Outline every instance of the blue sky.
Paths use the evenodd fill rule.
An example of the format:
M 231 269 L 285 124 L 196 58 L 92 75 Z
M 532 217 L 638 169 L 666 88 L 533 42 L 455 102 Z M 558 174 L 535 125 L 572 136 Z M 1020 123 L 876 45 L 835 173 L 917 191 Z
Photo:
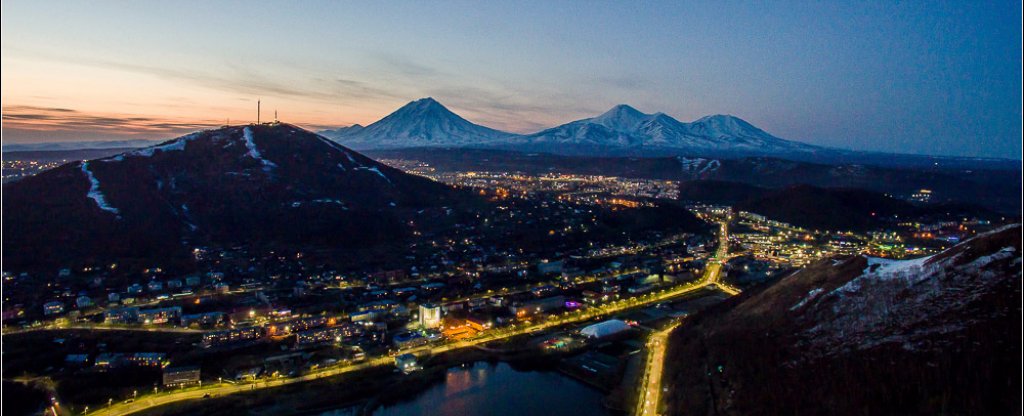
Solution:
M 661 111 L 685 121 L 717 113 L 736 115 L 779 137 L 841 148 L 949 155 L 1021 157 L 1021 47 L 1019 2 L 638 2 L 187 2 L 82 2 L 4 1 L 2 7 L 3 139 L 15 142 L 86 139 L 163 138 L 227 120 L 251 121 L 257 97 L 288 121 L 314 128 L 373 122 L 408 101 L 431 95 L 471 121 L 505 130 L 529 132 L 600 113 L 622 102 L 646 112 Z

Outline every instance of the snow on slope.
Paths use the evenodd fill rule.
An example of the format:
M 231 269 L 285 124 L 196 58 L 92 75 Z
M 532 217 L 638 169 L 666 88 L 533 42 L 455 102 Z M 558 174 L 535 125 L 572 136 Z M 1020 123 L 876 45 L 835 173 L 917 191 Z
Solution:
M 121 161 L 130 156 L 141 157 L 152 157 L 156 152 L 183 151 L 187 143 L 201 135 L 202 131 L 188 134 L 184 136 L 160 144 L 126 152 L 106 159 L 100 159 L 103 161 Z
M 355 168 L 358 170 L 365 170 L 374 173 L 378 175 L 382 178 L 386 180 L 389 184 L 392 184 L 391 180 L 375 166 L 371 167 L 361 167 L 363 166 Z
M 88 167 L 89 163 L 88 161 L 81 163 L 81 170 L 86 176 L 90 183 L 90 188 L 87 193 L 87 197 L 93 200 L 99 208 L 117 215 L 119 214 L 119 210 L 108 204 L 103 193 L 100 190 L 100 183 Z
M 949 333 L 963 328 L 970 322 L 941 319 L 952 311 L 962 311 L 984 294 L 992 291 L 996 285 L 1008 279 L 1021 276 L 1021 254 L 1016 247 L 1008 246 L 974 258 L 968 257 L 966 248 L 972 243 L 968 241 L 941 255 L 903 261 L 869 258 L 867 268 L 858 276 L 827 293 L 813 290 L 790 310 L 818 323 L 803 333 L 810 343 L 829 353 L 850 349 L 867 349 L 879 345 L 893 343 L 909 350 L 919 348 L 918 343 L 931 335 Z M 983 238 L 1008 229 L 1004 228 L 971 239 Z
M 720 168 L 721 164 L 717 159 L 693 158 L 683 157 L 681 156 L 677 158 L 684 173 L 691 175 L 692 177 L 699 178 L 716 171 Z
M 332 148 L 342 153 L 346 158 L 349 162 L 356 166 L 362 166 L 351 154 L 348 150 L 331 140 L 326 138 L 321 135 L 318 135 L 317 138 L 322 142 L 326 144 Z M 340 163 L 337 165 L 342 171 L 346 170 L 345 166 Z
M 250 127 L 245 127 L 243 131 L 243 136 L 247 151 L 248 156 L 261 162 L 264 166 L 264 171 L 268 171 L 277 166 L 277 165 L 263 157 L 256 146 L 253 140 L 253 134 Z

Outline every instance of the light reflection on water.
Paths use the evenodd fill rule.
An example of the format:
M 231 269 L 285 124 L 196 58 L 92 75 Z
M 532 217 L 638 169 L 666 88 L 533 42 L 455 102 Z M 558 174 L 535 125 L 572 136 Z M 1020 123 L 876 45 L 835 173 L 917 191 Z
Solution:
M 468 368 L 458 367 L 447 370 L 444 383 L 433 385 L 410 400 L 379 408 L 374 412 L 374 416 L 407 416 L 430 415 L 450 416 L 479 415 L 483 416 L 566 415 L 586 415 L 603 416 L 609 413 L 601 404 L 603 396 L 600 392 L 555 372 L 517 371 L 505 363 L 491 364 L 479 361 Z M 330 416 L 348 414 L 338 411 L 323 413 Z

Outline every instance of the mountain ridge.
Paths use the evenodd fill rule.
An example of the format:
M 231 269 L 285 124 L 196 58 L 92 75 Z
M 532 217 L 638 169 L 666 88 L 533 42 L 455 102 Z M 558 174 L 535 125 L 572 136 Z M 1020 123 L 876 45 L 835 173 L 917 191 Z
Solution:
M 483 129 L 487 134 L 454 134 L 455 140 L 446 140 L 440 135 L 405 140 L 370 138 L 364 129 L 348 132 L 343 129 L 320 131 L 327 137 L 360 150 L 376 150 L 430 147 L 492 148 L 528 152 L 540 152 L 566 156 L 611 156 L 656 157 L 676 156 L 722 158 L 738 158 L 764 156 L 807 162 L 834 164 L 871 164 L 894 167 L 960 166 L 969 169 L 987 169 L 993 162 L 1004 167 L 1019 168 L 1020 160 L 1001 158 L 890 153 L 878 151 L 832 148 L 779 138 L 734 115 L 724 114 L 707 115 L 690 122 L 682 122 L 662 112 L 646 114 L 626 104 L 620 104 L 599 115 L 569 122 L 532 133 L 520 134 L 505 132 L 474 124 L 456 116 L 470 125 L 470 129 Z
M 410 102 L 380 120 L 365 127 L 357 125 L 319 132 L 327 137 L 357 149 L 464 146 L 487 147 L 517 147 L 588 146 L 608 148 L 702 150 L 772 154 L 796 151 L 807 152 L 824 149 L 778 138 L 733 115 L 711 115 L 686 123 L 660 112 L 650 114 L 644 113 L 627 104 L 618 104 L 598 116 L 577 120 L 530 134 L 518 134 L 501 131 L 472 123 L 451 111 L 432 98 L 428 97 Z

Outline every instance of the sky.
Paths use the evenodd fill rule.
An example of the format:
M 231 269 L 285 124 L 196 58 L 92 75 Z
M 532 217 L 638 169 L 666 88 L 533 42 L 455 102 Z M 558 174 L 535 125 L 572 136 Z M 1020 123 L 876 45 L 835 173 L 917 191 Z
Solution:
M 372 123 L 411 100 L 431 96 L 472 122 L 523 134 L 598 114 L 622 102 L 649 113 L 661 111 L 686 122 L 711 114 L 733 114 L 781 138 L 847 149 L 943 155 L 1021 158 L 1021 2 L 877 2 L 585 1 L 463 2 L 113 1 L 71 2 L 5 0 L 2 4 L 2 137 L 5 143 L 88 140 L 167 139 L 199 128 L 256 121 L 256 100 L 262 100 L 264 121 L 277 109 L 281 120 L 313 129 Z

